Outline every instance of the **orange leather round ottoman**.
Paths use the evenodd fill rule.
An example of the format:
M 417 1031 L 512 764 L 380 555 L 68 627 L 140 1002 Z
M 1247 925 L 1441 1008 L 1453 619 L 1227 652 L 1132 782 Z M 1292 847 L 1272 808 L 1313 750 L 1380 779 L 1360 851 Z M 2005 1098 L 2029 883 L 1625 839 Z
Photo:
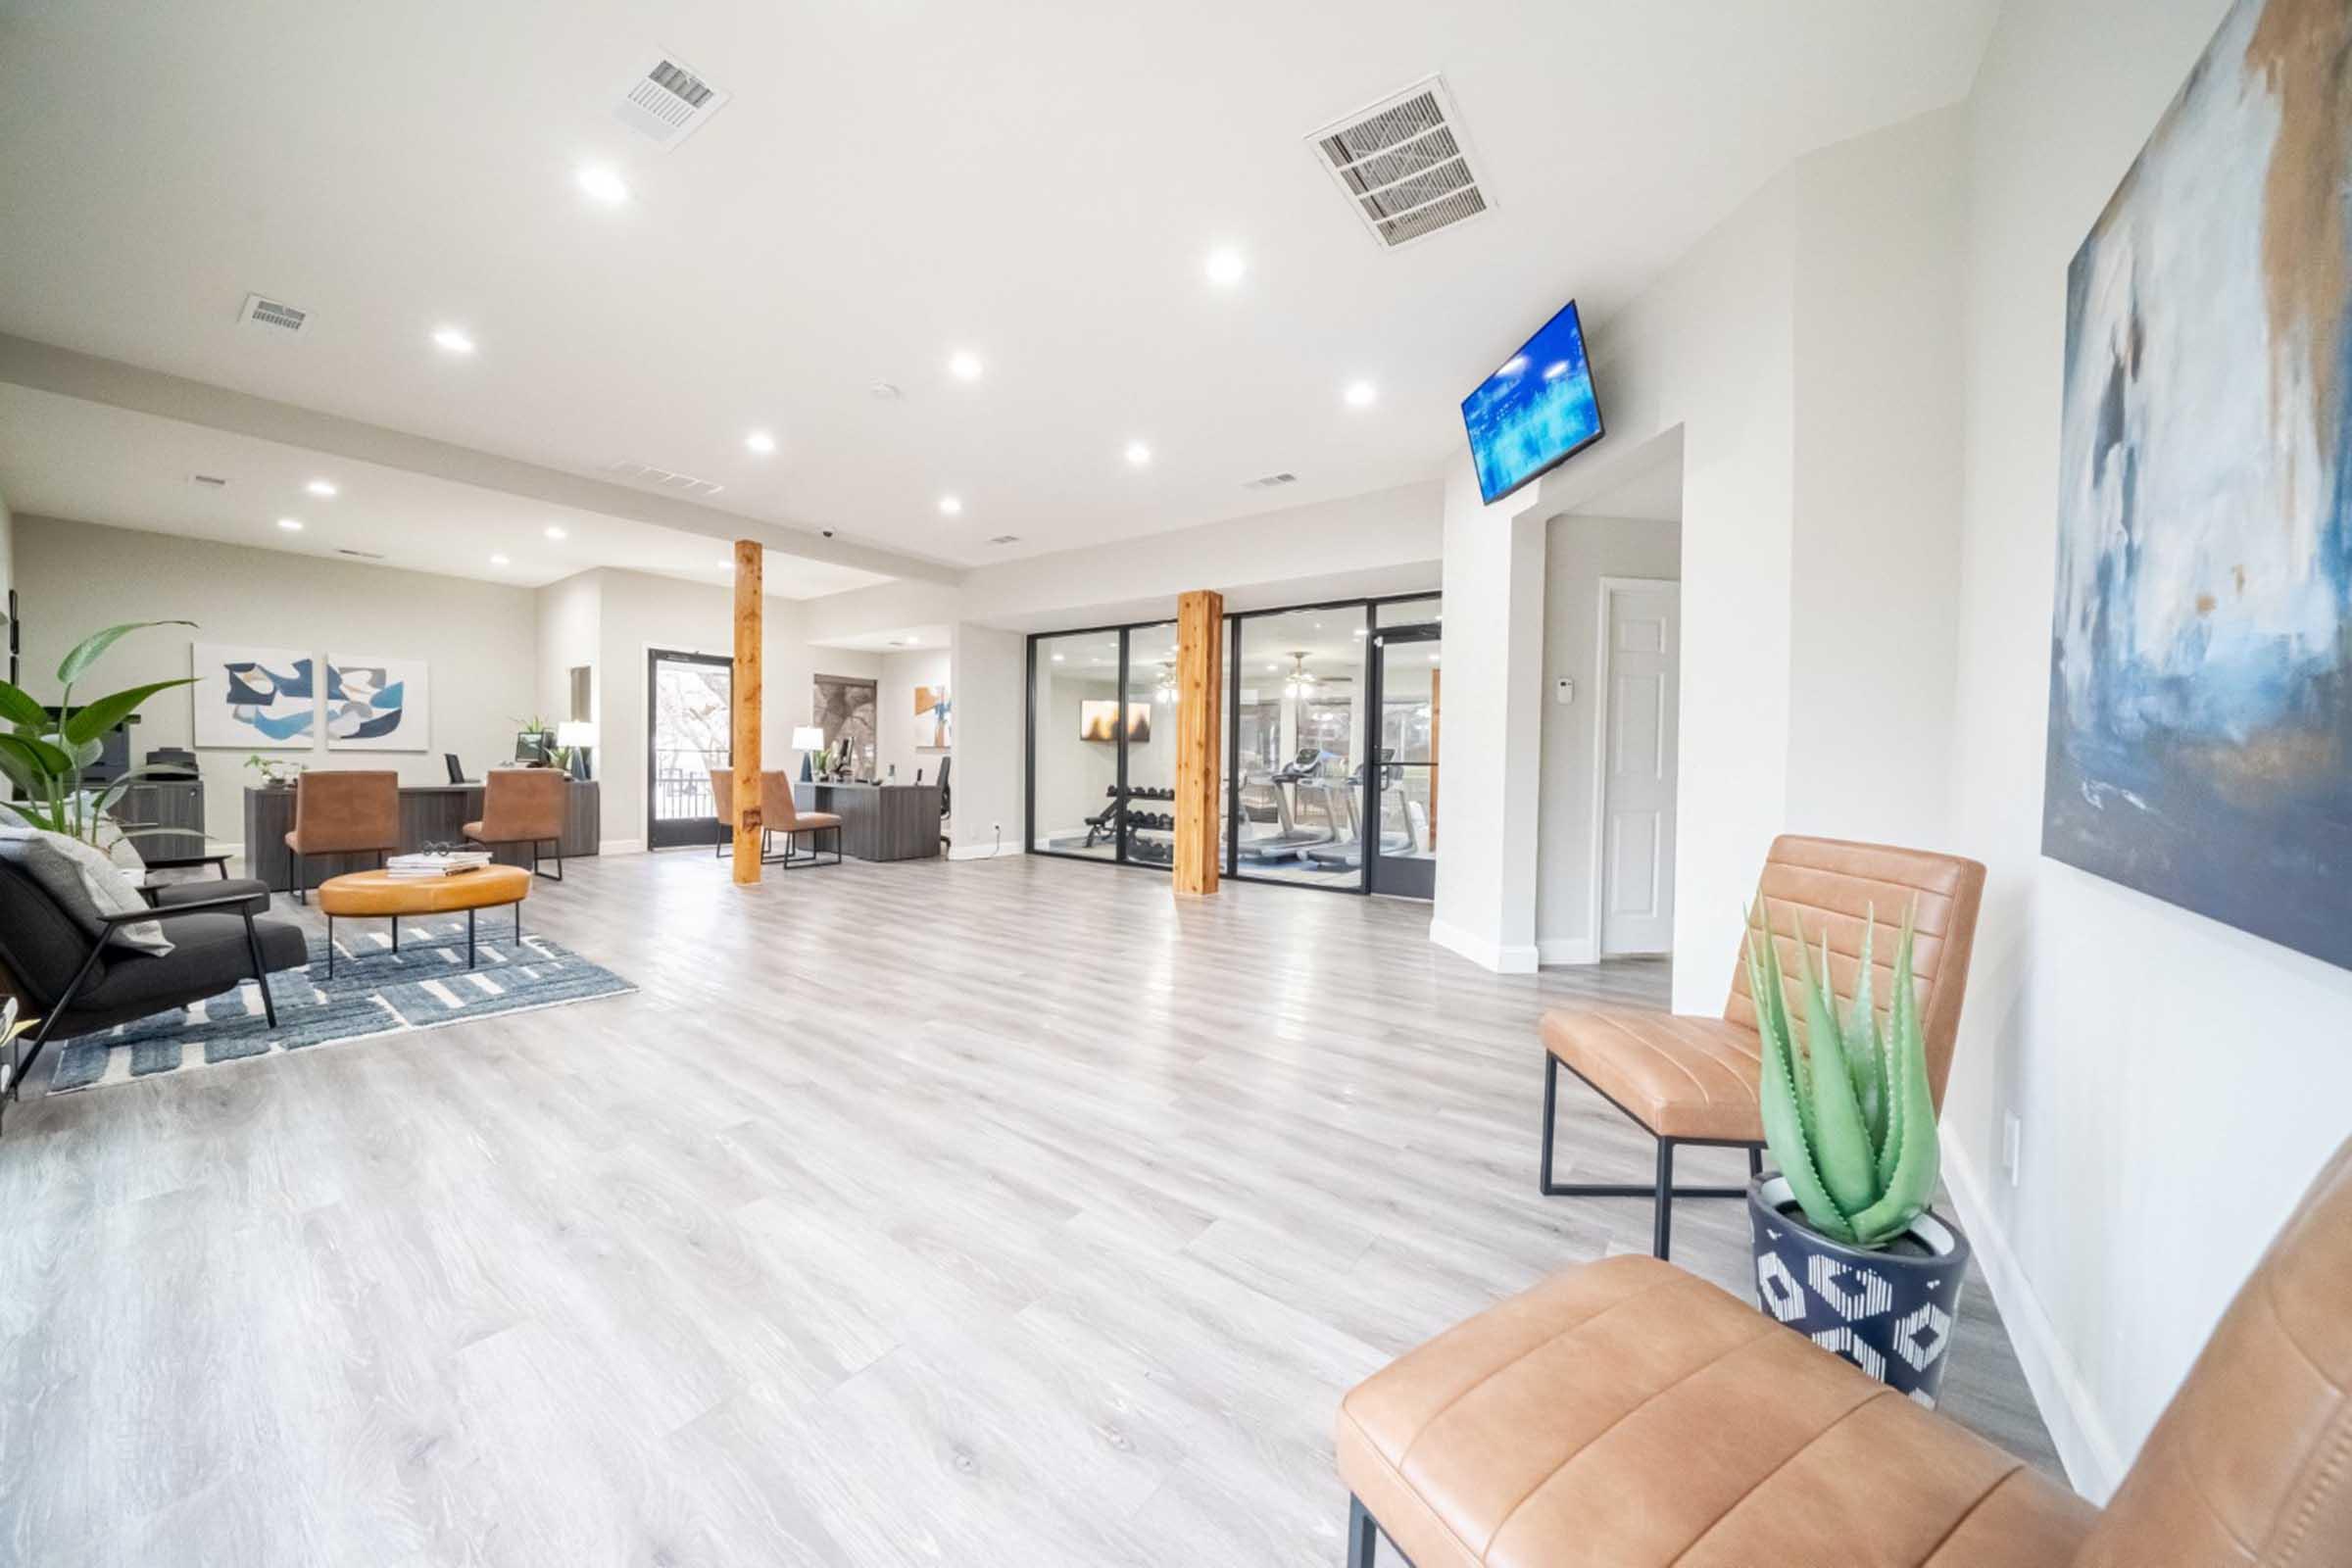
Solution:
M 399 953 L 399 918 L 464 911 L 466 916 L 466 960 L 469 970 L 475 963 L 475 910 L 512 905 L 515 910 L 514 937 L 520 938 L 520 904 L 530 894 L 531 873 L 520 867 L 494 864 L 440 877 L 400 879 L 378 869 L 331 877 L 318 888 L 318 901 L 328 921 L 328 978 L 334 973 L 333 920 L 338 917 L 380 917 L 392 919 L 393 953 Z

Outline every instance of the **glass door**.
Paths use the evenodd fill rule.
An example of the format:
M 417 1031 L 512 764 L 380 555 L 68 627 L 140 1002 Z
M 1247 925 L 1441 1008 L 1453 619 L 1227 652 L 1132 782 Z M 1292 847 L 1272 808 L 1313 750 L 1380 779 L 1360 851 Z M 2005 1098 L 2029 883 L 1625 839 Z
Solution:
M 731 767 L 731 707 L 732 660 L 726 657 L 655 650 L 649 654 L 648 847 L 652 849 L 716 844 L 727 829 L 718 819 L 710 777 L 710 769 Z
M 1363 828 L 1371 893 L 1425 899 L 1434 897 L 1440 793 L 1437 759 L 1442 717 L 1442 628 L 1434 624 L 1390 627 L 1375 633 L 1371 674 L 1371 704 L 1377 713 L 1378 741 L 1367 783 Z

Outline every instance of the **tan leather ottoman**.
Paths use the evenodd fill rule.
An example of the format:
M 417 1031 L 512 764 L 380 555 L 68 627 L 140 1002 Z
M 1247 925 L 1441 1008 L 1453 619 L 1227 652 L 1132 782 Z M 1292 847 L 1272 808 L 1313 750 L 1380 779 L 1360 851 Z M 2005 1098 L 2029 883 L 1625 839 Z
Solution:
M 521 867 L 493 864 L 439 878 L 396 878 L 381 869 L 331 877 L 318 888 L 318 904 L 328 920 L 328 978 L 334 971 L 333 919 L 387 917 L 392 920 L 393 952 L 399 953 L 399 919 L 459 911 L 466 914 L 466 967 L 475 965 L 475 914 L 478 909 L 512 905 L 514 909 L 514 938 L 520 941 L 520 905 L 530 892 L 531 872 Z
M 1375 1528 L 1420 1568 L 2028 1568 L 2068 1563 L 2097 1515 L 2088 1504 L 2015 1459 L 1882 1385 L 1713 1285 L 1654 1258 L 1624 1256 L 1570 1270 L 1451 1329 L 1354 1388 L 1343 1400 L 1336 1430 L 1339 1470 L 1353 1494 L 1349 1564 L 1370 1568 Z

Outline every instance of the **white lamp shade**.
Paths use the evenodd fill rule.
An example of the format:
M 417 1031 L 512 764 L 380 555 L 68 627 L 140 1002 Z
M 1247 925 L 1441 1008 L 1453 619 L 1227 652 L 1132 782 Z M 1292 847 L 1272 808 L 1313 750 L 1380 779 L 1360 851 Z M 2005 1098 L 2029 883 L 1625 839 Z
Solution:
M 556 745 L 566 748 L 591 747 L 597 745 L 597 726 L 591 721 L 563 721 L 557 726 Z
M 826 746 L 821 726 L 798 726 L 793 730 L 792 745 L 794 750 L 808 752 L 822 750 Z

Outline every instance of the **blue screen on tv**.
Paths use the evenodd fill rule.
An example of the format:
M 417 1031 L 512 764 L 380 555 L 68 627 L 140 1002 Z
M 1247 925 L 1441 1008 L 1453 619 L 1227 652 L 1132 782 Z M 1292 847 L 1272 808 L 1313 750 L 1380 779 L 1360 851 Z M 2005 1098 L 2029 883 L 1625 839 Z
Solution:
M 1571 301 L 1493 375 L 1464 400 L 1461 407 L 1485 503 L 1492 505 L 1601 437 L 1602 424 L 1591 377 L 1577 305 Z

